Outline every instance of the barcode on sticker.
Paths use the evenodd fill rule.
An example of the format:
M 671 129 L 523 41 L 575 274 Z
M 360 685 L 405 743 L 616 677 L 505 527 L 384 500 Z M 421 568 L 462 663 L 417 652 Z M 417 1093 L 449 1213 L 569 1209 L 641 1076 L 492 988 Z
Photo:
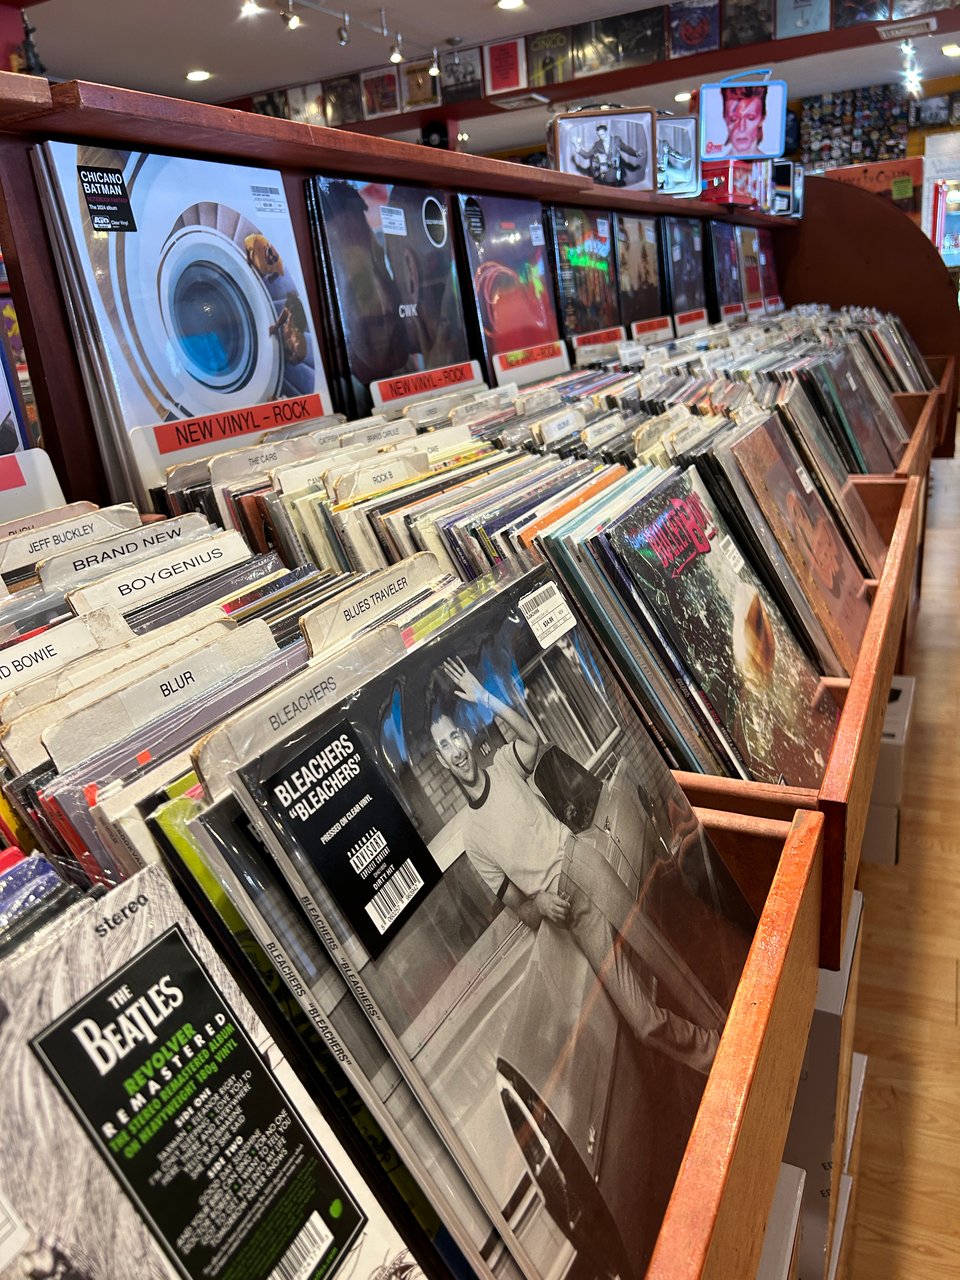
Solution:
M 251 187 L 251 193 L 255 196 L 280 196 L 280 189 L 276 187 L 271 187 L 255 185 Z
M 802 466 L 797 468 L 797 475 L 805 492 L 809 494 L 813 492 L 814 486 L 812 479 L 804 467 Z
M 366 911 L 381 934 L 385 933 L 389 926 L 412 900 L 423 885 L 423 881 L 412 862 L 409 858 L 390 878 L 366 906 Z
M 335 1237 L 318 1212 L 314 1211 L 279 1263 L 269 1275 L 268 1280 L 308 1280 L 323 1259 Z
M 2 1193 L 0 1193 L 0 1270 L 4 1270 L 30 1245 L 32 1234 L 19 1217 L 10 1203 Z
M 561 636 L 576 626 L 576 619 L 556 584 L 550 583 L 544 587 L 522 598 L 518 604 L 522 613 L 542 648 L 547 649 Z
M 724 535 L 720 542 L 720 549 L 735 573 L 739 574 L 744 566 L 744 558 L 737 547 L 730 535 Z

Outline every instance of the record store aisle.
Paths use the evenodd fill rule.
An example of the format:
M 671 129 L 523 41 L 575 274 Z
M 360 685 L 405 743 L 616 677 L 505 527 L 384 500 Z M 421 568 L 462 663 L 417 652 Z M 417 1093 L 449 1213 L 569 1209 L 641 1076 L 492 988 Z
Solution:
M 901 819 L 900 863 L 896 866 L 861 865 L 865 928 L 854 1048 L 870 1055 L 864 1098 L 862 1145 L 849 1280 L 956 1280 L 960 1272 L 960 771 L 956 752 L 960 727 L 960 458 L 933 462 L 934 489 L 929 506 L 921 608 L 910 670 L 918 681 Z

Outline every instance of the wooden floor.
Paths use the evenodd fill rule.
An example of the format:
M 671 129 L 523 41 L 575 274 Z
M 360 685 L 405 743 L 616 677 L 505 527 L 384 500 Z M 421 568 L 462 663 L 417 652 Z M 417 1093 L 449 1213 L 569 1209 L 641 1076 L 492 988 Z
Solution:
M 865 895 L 863 952 L 854 1048 L 870 1055 L 864 1101 L 860 1178 L 854 1215 L 855 1231 L 847 1280 L 958 1280 L 960 1276 L 960 458 L 934 462 L 920 612 L 910 670 L 918 682 L 901 820 L 900 864 L 893 867 L 861 864 L 861 886 Z

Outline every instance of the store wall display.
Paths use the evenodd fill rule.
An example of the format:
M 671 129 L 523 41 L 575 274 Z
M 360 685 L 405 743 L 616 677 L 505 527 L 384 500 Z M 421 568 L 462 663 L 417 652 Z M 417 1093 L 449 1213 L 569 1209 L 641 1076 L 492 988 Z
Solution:
M 82 343 L 103 389 L 102 443 L 114 459 L 127 493 L 146 497 L 128 436 L 135 428 L 156 428 L 158 442 L 192 430 L 188 423 L 203 419 L 209 431 L 243 425 L 243 415 L 279 420 L 270 406 L 295 399 L 307 415 L 329 412 L 330 400 L 281 175 L 274 171 L 192 159 L 50 142 L 44 146 L 43 182 L 52 232 L 63 256 L 65 286 L 75 299 Z
M 357 416 L 368 412 L 372 403 L 396 398 L 388 385 L 411 375 L 436 375 L 470 365 L 455 258 L 448 197 L 440 191 L 360 180 L 319 178 L 315 181 L 325 273 L 335 288 L 328 298 L 331 328 L 337 334 L 342 360 L 350 374 L 347 398 Z
M 556 167 L 562 172 L 579 173 L 603 185 L 640 191 L 654 190 L 657 182 L 656 155 L 656 116 L 652 108 L 596 110 L 588 108 L 555 116 L 549 127 L 551 147 Z
M 900 160 L 906 153 L 909 110 L 907 97 L 901 85 L 891 84 L 822 94 L 803 100 L 801 110 L 801 144 L 800 159 L 805 167 L 816 170 L 884 160 Z
M 677 58 L 717 50 L 720 46 L 720 0 L 675 0 L 667 6 L 667 16 L 669 35 L 669 58 Z

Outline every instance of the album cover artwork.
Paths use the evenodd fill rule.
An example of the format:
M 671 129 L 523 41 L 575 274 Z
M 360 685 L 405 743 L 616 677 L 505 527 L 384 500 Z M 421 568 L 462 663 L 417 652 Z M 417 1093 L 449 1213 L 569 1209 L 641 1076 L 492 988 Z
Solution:
M 629 329 L 633 324 L 663 316 L 667 310 L 662 287 L 656 218 L 627 215 L 617 215 L 615 219 L 615 235 L 617 250 L 619 290 L 622 322 Z
M 758 236 L 756 228 L 738 225 L 736 231 L 739 254 L 743 300 L 748 312 L 756 312 L 763 309 L 763 300 Z
M 897 21 L 937 11 L 954 7 L 953 0 L 893 0 L 891 17 L 893 21 Z
M 397 68 L 392 66 L 360 73 L 362 104 L 364 119 L 369 120 L 400 113 L 401 108 Z
M 768 41 L 773 38 L 774 12 L 774 0 L 723 0 L 722 21 L 722 47 L 739 47 Z
M 869 618 L 870 606 L 863 593 L 864 580 L 832 516 L 777 419 L 772 417 L 732 446 L 733 453 L 763 513 L 848 675 L 852 673 Z
M 458 49 L 440 54 L 441 82 L 443 101 L 449 103 L 476 99 L 482 97 L 483 83 L 483 74 L 481 50 L 476 48 L 462 50 Z
M 819 678 L 776 605 L 736 543 L 695 468 L 689 468 L 642 501 L 613 527 L 609 536 L 617 555 L 669 636 L 684 665 L 710 704 L 754 780 L 797 786 L 819 787 L 835 731 L 838 711 L 831 698 L 822 694 Z
M 664 254 L 672 311 L 675 316 L 685 313 L 704 311 L 706 306 L 702 223 L 693 219 L 666 217 L 661 220 L 664 240 Z
M 615 268 L 615 252 L 611 214 L 578 208 L 555 207 L 551 210 L 562 326 L 566 337 L 572 339 L 578 335 L 609 329 L 620 325 Z
M 527 70 L 529 87 L 536 88 L 562 83 L 573 78 L 573 66 L 571 36 L 569 27 L 540 32 L 527 37 Z
M 719 49 L 720 27 L 720 0 L 674 0 L 667 7 L 670 38 L 669 43 L 669 55 L 671 59 L 712 51 Z
M 451 230 L 449 198 L 441 191 L 356 179 L 315 179 L 328 269 L 333 278 L 337 299 L 335 315 L 349 373 L 355 414 L 367 414 L 372 403 L 370 386 L 387 378 L 460 364 L 469 358 Z
M 324 124 L 324 99 L 322 82 L 316 82 L 286 90 L 288 115 L 291 120 L 304 123 L 317 124 Z
M 554 301 L 554 280 L 545 240 L 542 207 L 536 202 L 505 196 L 469 196 L 461 194 L 458 198 L 470 277 L 487 357 L 557 342 L 560 333 Z
M 325 123 L 329 127 L 340 127 L 347 124 L 360 122 L 363 118 L 362 96 L 359 75 L 350 75 L 323 81 Z
M 572 28 L 571 35 L 574 75 L 577 78 L 599 74 L 622 64 L 622 51 L 615 19 L 609 18 L 601 20 L 581 23 Z
M 776 265 L 773 236 L 770 228 L 760 228 L 758 232 L 758 249 L 761 283 L 761 291 L 765 307 L 769 310 L 782 308 L 783 304 Z
M 415 61 L 406 61 L 399 66 L 399 73 L 402 107 L 404 111 L 412 111 L 421 109 L 438 107 L 441 102 L 441 88 L 438 77 L 429 75 L 430 59 Z
M 890 8 L 890 0 L 832 0 L 832 26 L 836 29 L 868 23 L 886 22 L 889 18 Z
M 711 274 L 714 293 L 716 298 L 718 319 L 722 320 L 744 314 L 745 306 L 741 280 L 736 228 L 733 224 L 713 221 L 709 224 L 711 255 Z
M 125 429 L 211 415 L 227 415 L 291 397 L 319 396 L 329 413 L 329 399 L 281 173 L 205 160 L 53 142 L 45 144 L 75 259 L 113 384 L 110 390 L 120 425 Z
M 282 745 L 240 768 L 244 786 L 327 925 L 389 1048 L 419 1095 L 429 1100 L 474 1181 L 504 1217 L 522 1213 L 533 1268 L 547 1276 L 563 1256 L 571 1274 L 639 1280 L 644 1273 L 754 929 L 754 918 L 677 785 L 548 574 L 538 569 L 511 582 Z
M 659 5 L 613 17 L 610 21 L 619 44 L 621 63 L 626 66 L 646 65 L 664 61 L 666 56 L 666 6 Z
M 153 867 L 113 891 L 108 904 L 83 904 L 66 922 L 52 924 L 41 942 L 5 960 L 0 968 L 0 1063 L 5 1084 L 0 1111 L 8 1136 L 3 1150 L 4 1277 L 61 1277 L 65 1280 L 117 1280 L 121 1275 L 166 1280 L 246 1274 L 254 1257 L 258 1274 L 285 1277 L 349 1275 L 358 1280 L 382 1278 L 381 1267 L 414 1261 L 362 1177 L 305 1093 L 288 1064 L 159 867 Z
M 830 0 L 776 0 L 776 38 L 781 39 L 827 31 L 830 29 Z

